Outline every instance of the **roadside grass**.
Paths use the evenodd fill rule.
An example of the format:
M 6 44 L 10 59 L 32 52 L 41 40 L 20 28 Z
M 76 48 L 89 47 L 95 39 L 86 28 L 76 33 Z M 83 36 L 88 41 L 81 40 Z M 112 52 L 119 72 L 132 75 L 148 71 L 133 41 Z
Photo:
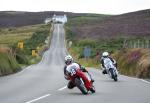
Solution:
M 74 43 L 70 49 L 69 47 L 69 50 L 70 54 L 74 57 L 76 61 L 87 67 L 90 67 L 101 68 L 100 65 L 100 60 L 102 52 L 107 51 L 111 54 L 113 58 L 115 58 L 118 64 L 118 68 L 120 73 L 125 75 L 137 77 L 142 78 L 150 78 L 150 49 L 144 49 L 140 48 L 134 49 L 124 49 L 123 47 L 123 43 L 124 39 L 120 38 L 121 39 L 115 39 L 107 41 L 103 40 L 98 41 L 94 40 L 86 40 L 88 39 L 82 40 L 75 40 L 77 41 L 72 43 Z M 83 51 L 86 46 L 90 47 L 91 49 L 91 54 L 90 58 L 86 59 L 84 58 Z M 134 37 L 133 41 L 137 40 Z M 97 56 L 97 51 L 100 54 L 98 55 Z M 130 42 L 133 39 L 129 39 Z
M 76 35 L 73 30 L 74 28 L 74 27 L 78 26 L 87 25 L 91 25 L 95 23 L 103 21 L 104 19 L 112 15 L 100 15 L 94 14 L 96 15 L 91 14 L 93 15 L 80 16 L 72 18 L 69 18 L 68 22 L 65 27 L 66 33 L 66 38 L 68 42 L 71 41 L 73 42 L 73 44 L 71 48 L 69 50 L 70 53 L 72 54 L 76 61 L 77 61 L 86 66 L 100 68 L 99 62 L 100 58 L 100 56 L 97 56 L 96 53 L 108 48 L 108 45 L 106 41 L 100 41 L 88 39 L 82 39 L 82 40 L 78 38 L 76 38 Z M 92 49 L 91 56 L 91 57 L 85 60 L 84 58 L 83 51 L 85 46 L 86 48 L 86 46 L 90 47 Z M 111 43 L 112 42 L 108 43 L 113 45 L 109 45 L 111 46 L 111 49 L 108 51 L 111 51 L 114 45 Z M 120 44 L 114 46 L 116 46 L 116 49 Z
M 22 27 L 10 28 L 0 28 L 0 76 L 6 75 L 17 72 L 17 71 L 21 70 L 21 66 L 22 67 L 32 64 L 38 63 L 41 59 L 41 57 L 44 51 L 47 50 L 48 47 L 49 46 L 44 43 L 48 36 L 50 39 L 50 25 L 41 24 L 39 25 L 35 25 Z M 24 43 L 24 47 L 22 49 L 18 48 L 18 42 L 22 42 Z M 32 50 L 35 50 L 37 54 L 34 56 L 32 56 Z
M 28 34 L 12 34 L 0 35 L 0 45 L 7 45 L 12 44 L 17 42 L 22 41 L 25 39 L 29 39 L 32 35 L 32 33 Z
M 50 25 L 42 25 L 42 26 L 40 25 L 42 29 L 38 29 L 34 32 L 33 33 L 31 37 L 27 39 L 25 39 L 21 42 L 24 42 L 24 47 L 21 51 L 21 49 L 18 49 L 17 44 L 17 43 L 11 46 L 16 50 L 16 51 L 18 55 L 17 56 L 18 58 L 17 59 L 22 62 L 19 63 L 27 64 L 27 65 L 31 64 L 35 64 L 41 60 L 41 57 L 43 53 L 48 47 L 48 44 L 46 47 L 45 42 L 45 41 L 47 38 L 48 36 L 50 39 Z M 32 50 L 35 50 L 36 51 L 36 55 L 34 56 L 32 56 Z M 24 59 L 25 58 L 27 59 Z
M 32 25 L 28 26 L 16 27 L 2 28 L 0 28 L 0 35 L 3 34 L 11 34 L 22 33 L 29 34 L 27 33 L 32 33 L 38 30 L 43 30 L 44 29 L 44 25 L 46 24 L 40 24 L 36 25 Z
M 75 52 L 74 48 L 71 49 L 73 50 L 69 50 L 69 52 L 73 57 L 75 61 L 79 63 L 83 66 L 88 67 L 93 67 L 97 69 L 100 69 L 99 57 L 89 58 L 85 59 L 87 58 L 79 58 L 78 56 L 78 52 Z
M 123 44 L 122 41 L 123 40 L 118 39 L 114 40 L 114 39 L 109 42 L 107 40 L 101 41 L 91 40 L 83 39 L 81 40 L 77 40 L 77 42 L 73 42 L 72 46 L 73 47 L 69 48 L 69 51 L 73 56 L 76 60 L 77 61 L 86 66 L 91 67 L 100 68 L 100 58 L 102 57 L 100 57 L 102 52 L 105 51 L 109 51 L 107 52 L 113 53 L 121 48 Z M 90 58 L 86 59 L 84 57 L 84 48 L 86 47 L 90 47 L 91 49 L 91 53 Z M 118 42 L 118 44 L 115 43 Z
M 66 32 L 67 46 L 71 40 L 72 41 L 72 45 L 70 48 L 68 45 L 68 50 L 75 60 L 85 66 L 90 67 L 100 68 L 100 60 L 102 52 L 107 51 L 117 60 L 119 68 L 118 68 L 120 73 L 123 74 L 131 76 L 135 76 L 141 78 L 150 78 L 150 49 L 144 49 L 140 48 L 136 49 L 125 49 L 124 46 L 124 41 L 126 41 L 130 43 L 136 42 L 136 44 L 138 40 L 143 41 L 149 40 L 149 38 L 141 37 L 122 37 L 122 36 L 111 39 L 110 38 L 103 40 L 105 39 L 96 40 L 88 38 L 89 39 L 80 39 L 80 37 L 75 37 L 77 36 L 75 32 L 74 33 L 74 28 L 75 26 L 90 25 L 93 23 L 99 22 L 103 20 L 103 16 L 101 19 L 97 19 L 97 17 L 76 17 L 69 20 L 65 28 Z M 90 47 L 91 49 L 91 54 L 90 58 L 86 59 L 85 60 L 84 55 L 83 53 L 84 47 Z
M 13 54 L 11 54 L 13 53 L 4 49 L 2 49 L 4 50 L 0 49 L 0 76 L 5 75 L 11 74 L 16 72 L 20 70 L 21 70 L 21 68 L 17 61 L 16 60 Z
M 138 48 L 136 49 L 125 49 L 120 51 L 113 54 L 113 56 L 117 61 L 119 65 L 118 64 L 119 68 L 119 71 L 123 74 L 131 76 L 134 76 L 142 78 L 150 78 L 150 49 L 144 49 Z
M 16 27 L 4 28 L 0 28 L 0 46 L 4 46 L 3 45 L 5 46 L 16 43 L 17 42 L 22 41 L 26 39 L 29 39 L 32 35 L 32 34 L 38 30 L 39 31 L 43 30 L 45 29 L 43 24 L 38 24 L 40 25 L 35 25 L 20 27 Z

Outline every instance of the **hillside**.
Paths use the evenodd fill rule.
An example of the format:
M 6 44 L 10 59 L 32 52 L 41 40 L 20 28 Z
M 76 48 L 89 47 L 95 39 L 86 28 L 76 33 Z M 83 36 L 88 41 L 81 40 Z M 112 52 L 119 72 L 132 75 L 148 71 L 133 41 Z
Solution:
M 100 68 L 99 61 L 101 55 L 104 51 L 108 51 L 117 60 L 120 73 L 123 74 L 136 77 L 145 78 L 150 78 L 150 65 L 149 59 L 150 55 L 149 54 L 150 50 L 148 49 L 143 49 L 148 46 L 143 46 L 134 47 L 132 46 L 134 42 L 134 46 L 137 44 L 138 39 L 144 42 L 139 45 L 145 45 L 145 42 L 150 39 L 150 10 L 142 10 L 144 11 L 140 11 L 119 15 L 98 15 L 94 16 L 92 15 L 88 16 L 84 16 L 72 18 L 69 19 L 67 24 L 66 27 L 66 38 L 68 42 L 69 45 L 69 41 L 73 41 L 73 45 L 69 48 L 68 49 L 75 59 L 75 60 L 88 67 L 92 66 L 93 67 Z M 85 61 L 83 52 L 85 47 L 90 47 L 91 49 L 91 54 L 88 60 L 86 60 Z M 129 50 L 128 47 L 123 44 L 128 43 L 128 44 L 131 48 Z M 130 45 L 129 43 L 130 40 Z
M 57 15 L 62 15 L 66 14 L 69 17 L 75 17 L 83 15 L 89 15 L 87 14 L 78 13 L 64 12 L 57 12 L 53 11 L 37 12 L 27 12 L 11 11 L 1 11 L 0 14 L 0 27 L 13 27 L 24 26 L 31 25 L 40 24 L 44 23 L 45 18 L 52 17 L 52 15 L 56 14 Z
M 134 12 L 128 13 L 126 14 L 110 16 L 104 19 L 93 24 L 79 25 L 72 25 L 73 30 L 72 31 L 76 34 L 76 38 L 80 38 L 79 37 L 82 39 L 83 38 L 100 39 L 107 38 L 125 37 L 137 37 L 150 36 L 150 9 L 146 10 L 145 10 Z M 74 20 L 70 20 L 71 23 Z

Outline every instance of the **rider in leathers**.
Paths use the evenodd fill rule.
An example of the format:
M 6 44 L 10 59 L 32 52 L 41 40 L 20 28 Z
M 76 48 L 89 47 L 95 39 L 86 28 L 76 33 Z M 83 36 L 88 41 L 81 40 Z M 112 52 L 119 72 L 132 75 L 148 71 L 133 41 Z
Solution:
M 102 55 L 102 57 L 100 61 L 103 69 L 102 73 L 105 74 L 107 74 L 106 69 L 104 62 L 105 59 L 110 59 L 115 67 L 117 68 L 117 63 L 114 59 L 110 57 L 108 52 L 103 52 Z
M 81 67 L 81 65 L 77 63 L 74 62 L 73 64 L 73 58 L 69 55 L 68 54 L 65 58 L 65 64 L 66 64 L 64 68 L 64 73 L 65 79 L 69 80 L 70 80 L 69 83 L 68 83 L 67 87 L 70 89 L 74 88 L 75 86 L 74 82 L 72 80 L 71 81 L 69 77 L 69 75 L 77 74 L 80 78 L 81 77 L 84 82 L 86 87 L 88 90 L 92 89 L 92 86 L 90 82 L 86 76 L 83 72 L 88 72 L 85 68 Z M 94 82 L 93 78 L 92 81 L 93 82 Z M 74 71 L 75 68 L 76 71 Z

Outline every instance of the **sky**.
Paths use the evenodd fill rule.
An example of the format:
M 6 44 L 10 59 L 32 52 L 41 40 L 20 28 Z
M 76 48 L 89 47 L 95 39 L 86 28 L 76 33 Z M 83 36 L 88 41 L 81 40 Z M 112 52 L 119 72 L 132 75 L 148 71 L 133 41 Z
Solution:
M 0 11 L 29 11 L 33 12 L 44 11 L 63 11 L 67 12 L 84 13 L 90 13 L 107 14 L 121 14 L 125 13 L 130 12 L 147 9 L 150 9 L 150 0 L 0 0 Z

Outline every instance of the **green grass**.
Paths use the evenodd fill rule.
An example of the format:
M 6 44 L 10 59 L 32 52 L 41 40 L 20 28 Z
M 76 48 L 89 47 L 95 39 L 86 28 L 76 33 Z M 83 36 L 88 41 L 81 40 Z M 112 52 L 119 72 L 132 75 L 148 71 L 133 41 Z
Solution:
M 46 49 L 44 48 L 48 48 L 45 45 L 45 41 L 48 36 L 50 36 L 50 25 L 42 25 L 41 27 L 41 25 L 39 26 L 43 29 L 38 29 L 34 32 L 33 33 L 30 38 L 26 39 L 25 39 L 21 42 L 24 42 L 24 48 L 22 50 L 18 49 L 17 44 L 16 42 L 13 46 L 12 44 L 12 46 L 16 51 L 18 55 L 17 56 L 18 58 L 16 59 L 20 62 L 18 63 L 25 64 L 34 64 L 40 61 L 41 57 L 40 56 L 34 57 L 32 55 L 32 50 L 36 50 L 38 54 L 39 53 L 40 53 L 44 51 Z M 37 51 L 37 47 L 39 47 L 39 51 Z
M 96 14 L 98 15 L 94 14 L 96 15 L 92 14 L 94 15 L 90 14 L 92 15 L 80 16 L 72 18 L 69 18 L 68 21 L 67 26 L 80 26 L 84 25 L 93 24 L 101 21 L 105 19 L 105 18 L 111 16 L 109 15 L 100 15 Z
M 37 24 L 39 25 L 34 25 L 19 27 L 14 27 L 4 28 L 0 28 L 0 35 L 5 34 L 11 34 L 22 33 L 29 34 L 27 33 L 32 33 L 38 30 L 44 30 L 45 28 L 45 24 Z
M 13 54 L 11 53 L 7 53 L 9 52 L 1 53 L 0 51 L 0 76 L 9 74 L 14 73 L 20 70 L 21 70 L 21 68 L 17 62 Z
M 14 73 L 20 70 L 22 65 L 23 67 L 31 64 L 34 64 L 40 61 L 41 60 L 41 56 L 37 55 L 36 57 L 33 57 L 31 54 L 32 49 L 37 49 L 38 46 L 39 48 L 38 54 L 44 51 L 46 47 L 44 42 L 49 35 L 50 38 L 50 25 L 41 24 L 39 25 L 35 25 L 22 27 L 12 28 L 0 28 L 0 76 L 9 74 Z M 19 49 L 18 46 L 18 42 L 20 42 L 20 41 L 24 42 L 24 47 L 23 49 Z M 8 50 L 6 49 L 4 48 L 8 48 Z
M 49 35 L 49 31 L 48 30 L 44 30 L 42 31 L 38 31 L 34 33 L 33 34 L 31 38 L 29 39 L 27 39 L 23 42 L 25 43 L 25 47 L 24 50 L 28 53 L 26 54 L 31 54 L 31 50 L 36 49 L 38 47 L 39 47 L 43 46 L 46 39 Z
M 69 51 L 73 56 L 73 57 L 77 59 L 75 60 L 84 64 L 82 65 L 93 67 L 99 68 L 100 66 L 100 56 L 98 58 L 97 53 L 99 52 L 100 54 L 104 51 L 107 51 L 113 53 L 120 49 L 121 47 L 122 49 L 123 44 L 123 40 L 121 39 L 122 40 L 118 39 L 114 40 L 114 39 L 109 41 L 109 43 L 107 40 L 99 41 L 94 40 L 82 39 L 84 40 L 79 40 L 75 42 L 73 42 L 73 44 L 71 48 L 70 47 Z M 87 60 L 84 59 L 84 53 L 83 55 L 84 47 L 86 47 L 87 46 L 91 48 L 91 55 L 89 59 Z
M 5 46 L 16 43 L 17 42 L 22 41 L 26 39 L 29 39 L 32 35 L 34 32 L 39 31 L 45 30 L 45 25 L 41 24 L 37 25 L 35 25 L 20 27 L 3 28 L 0 28 L 0 45 L 3 46 L 3 45 Z
M 127 75 L 134 76 L 142 78 L 150 78 L 150 60 L 149 62 L 150 58 L 150 49 L 125 49 L 123 50 L 122 50 L 113 54 L 113 57 L 117 60 L 119 68 L 120 73 Z
M 5 35 L 0 35 L 0 43 L 1 45 L 5 44 L 9 44 L 7 45 L 11 44 L 21 41 L 23 41 L 25 39 L 29 39 L 30 38 L 32 34 L 9 34 Z
M 73 44 L 71 48 L 68 48 L 71 54 L 75 59 L 75 61 L 77 61 L 81 63 L 83 65 L 89 67 L 93 67 L 100 68 L 100 62 L 99 64 L 100 55 L 98 58 L 96 55 L 98 51 L 100 54 L 105 51 L 106 51 L 110 52 L 117 61 L 118 62 L 119 70 L 120 73 L 123 74 L 131 76 L 134 76 L 142 78 L 150 78 L 150 54 L 149 56 L 150 50 L 148 49 L 149 50 L 143 49 L 124 49 L 124 41 L 127 41 L 128 43 L 133 42 L 137 42 L 138 40 L 143 41 L 150 40 L 150 38 L 140 37 L 122 37 L 122 36 L 111 39 L 103 40 L 105 39 L 96 40 L 88 38 L 89 39 L 80 39 L 80 37 L 76 37 L 76 35 L 74 31 L 74 28 L 79 26 L 86 25 L 91 25 L 98 22 L 99 23 L 103 20 L 104 20 L 106 16 L 99 17 L 95 16 L 96 17 L 89 15 L 91 16 L 83 17 L 74 17 L 76 18 L 69 19 L 65 29 L 66 29 L 66 38 L 68 42 L 72 40 Z M 92 51 L 89 59 L 84 59 L 83 51 L 86 46 L 90 47 Z

